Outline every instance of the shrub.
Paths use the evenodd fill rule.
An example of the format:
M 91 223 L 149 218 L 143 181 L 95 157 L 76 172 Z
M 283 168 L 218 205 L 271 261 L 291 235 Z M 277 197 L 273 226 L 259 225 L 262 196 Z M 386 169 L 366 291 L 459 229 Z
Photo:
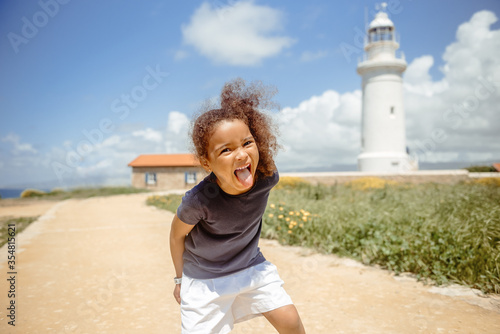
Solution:
M 474 173 L 481 172 L 497 172 L 497 170 L 492 166 L 471 166 L 464 169 L 468 170 L 470 172 L 476 172 Z
M 66 190 L 64 190 L 60 188 L 55 188 L 51 190 L 47 195 L 51 195 L 52 196 L 56 195 L 60 195 L 66 192 L 64 191 Z
M 46 192 L 40 190 L 34 189 L 27 189 L 23 191 L 20 196 L 21 198 L 25 198 L 40 197 L 46 195 Z

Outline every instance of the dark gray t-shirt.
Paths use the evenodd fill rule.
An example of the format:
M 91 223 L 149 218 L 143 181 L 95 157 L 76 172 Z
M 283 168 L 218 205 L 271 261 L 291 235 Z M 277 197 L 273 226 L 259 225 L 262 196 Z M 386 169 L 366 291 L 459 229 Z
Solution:
M 272 176 L 257 180 L 254 185 L 248 192 L 238 195 L 229 195 L 220 188 L 213 173 L 208 176 L 196 186 L 185 194 L 177 211 L 178 218 L 186 224 L 195 225 L 185 240 L 184 264 L 183 271 L 189 277 L 200 279 L 205 279 L 221 277 L 253 266 L 266 261 L 258 246 L 262 222 L 262 217 L 266 208 L 270 190 L 278 183 L 279 176 L 276 171 Z

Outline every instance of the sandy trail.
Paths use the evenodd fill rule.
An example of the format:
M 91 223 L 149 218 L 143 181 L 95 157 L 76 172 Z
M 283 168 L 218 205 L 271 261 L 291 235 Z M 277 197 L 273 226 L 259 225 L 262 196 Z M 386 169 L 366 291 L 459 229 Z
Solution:
M 180 321 L 179 308 L 172 296 L 174 274 L 168 247 L 168 236 L 172 214 L 145 205 L 146 193 L 79 200 L 68 200 L 55 204 L 36 222 L 31 225 L 18 237 L 16 265 L 16 327 L 9 326 L 6 314 L 8 284 L 6 279 L 0 280 L 0 333 L 180 333 Z M 385 271 L 333 256 L 315 254 L 297 247 L 283 247 L 272 241 L 261 240 L 261 248 L 266 258 L 276 264 L 285 283 L 285 287 L 294 300 L 309 334 L 354 333 L 500 333 L 500 303 L 497 297 L 483 298 L 470 294 L 458 294 L 466 289 L 437 289 L 423 285 L 410 278 L 396 278 Z M 263 317 L 236 325 L 234 333 L 276 333 Z M 0 250 L 0 270 L 7 279 L 7 249 L 4 245 Z M 458 295 L 452 297 L 434 293 L 433 290 Z M 39 207 L 30 213 L 42 212 L 48 209 Z

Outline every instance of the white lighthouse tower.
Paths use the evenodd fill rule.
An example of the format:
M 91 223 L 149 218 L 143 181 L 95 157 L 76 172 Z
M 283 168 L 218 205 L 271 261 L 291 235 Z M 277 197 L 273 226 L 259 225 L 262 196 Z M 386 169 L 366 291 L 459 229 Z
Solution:
M 395 51 L 400 47 L 393 22 L 389 18 L 386 11 L 387 3 L 381 3 L 379 11 L 369 25 L 364 49 L 366 53 L 363 60 L 358 64 L 357 71 L 362 77 L 362 126 L 361 153 L 358 157 L 358 167 L 359 171 L 378 172 L 399 172 L 417 169 L 415 162 L 410 159 L 406 149 L 405 120 L 403 97 L 403 89 L 402 74 L 407 66 L 406 62 L 402 53 L 398 57 Z

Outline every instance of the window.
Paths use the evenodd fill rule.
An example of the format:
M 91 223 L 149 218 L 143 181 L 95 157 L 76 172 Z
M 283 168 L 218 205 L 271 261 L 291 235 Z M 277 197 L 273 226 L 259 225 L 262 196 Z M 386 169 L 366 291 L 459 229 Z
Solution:
M 185 183 L 188 184 L 195 184 L 196 182 L 196 172 L 185 172 Z
M 156 173 L 147 172 L 146 174 L 145 172 L 145 179 L 146 185 L 156 185 L 157 180 L 156 175 Z

